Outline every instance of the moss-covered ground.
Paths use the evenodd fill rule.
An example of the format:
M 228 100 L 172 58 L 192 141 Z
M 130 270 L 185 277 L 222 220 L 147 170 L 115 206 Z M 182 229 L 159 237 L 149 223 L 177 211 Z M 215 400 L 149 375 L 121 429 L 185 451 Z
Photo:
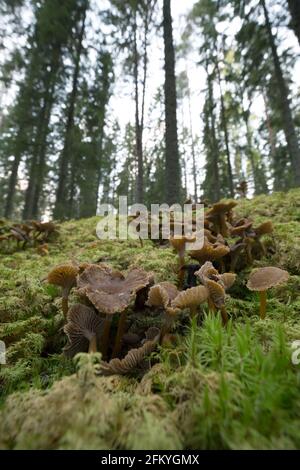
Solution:
M 156 247 L 148 240 L 142 248 L 137 241 L 99 241 L 95 232 L 97 218 L 61 223 L 58 238 L 49 243 L 49 256 L 40 256 L 33 247 L 0 256 L 0 338 L 7 345 L 7 365 L 0 365 L 0 449 L 91 449 L 289 449 L 300 448 L 300 365 L 291 363 L 292 342 L 300 339 L 300 190 L 293 190 L 286 194 L 280 193 L 240 201 L 236 213 L 252 216 L 256 223 L 272 219 L 275 231 L 268 240 L 268 257 L 255 262 L 255 266 L 273 265 L 288 270 L 291 275 L 288 284 L 269 292 L 267 319 L 260 320 L 258 314 L 258 297 L 245 287 L 249 269 L 242 272 L 227 301 L 230 324 L 224 329 L 219 318 L 204 311 L 202 320 L 191 324 L 187 321 L 178 333 L 177 346 L 163 347 L 153 355 L 151 369 L 137 376 L 125 377 L 100 377 L 94 375 L 94 364 L 98 356 L 82 355 L 77 364 L 63 357 L 61 351 L 66 339 L 61 330 L 63 323 L 59 290 L 43 281 L 52 266 L 68 261 L 104 261 L 122 270 L 134 264 L 154 272 L 157 281 L 176 281 L 177 258 L 169 247 Z

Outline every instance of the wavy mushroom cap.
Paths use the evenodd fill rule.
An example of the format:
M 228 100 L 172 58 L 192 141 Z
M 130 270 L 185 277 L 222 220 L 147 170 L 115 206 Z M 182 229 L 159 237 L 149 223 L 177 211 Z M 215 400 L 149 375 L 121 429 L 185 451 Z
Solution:
M 112 314 L 124 311 L 129 305 L 134 298 L 137 292 L 148 285 L 153 280 L 153 275 L 139 268 L 133 268 L 129 270 L 125 277 L 120 271 L 114 270 L 107 266 L 95 265 L 89 265 L 77 278 L 78 293 L 88 298 L 98 311 L 107 314 Z
M 208 281 L 213 281 L 219 284 L 222 288 L 226 290 L 230 288 L 234 283 L 236 279 L 236 274 L 232 273 L 225 273 L 221 274 L 216 270 L 211 262 L 207 262 L 194 274 L 198 276 L 201 282 L 204 286 L 208 287 Z
M 190 243 L 195 241 L 195 236 L 171 236 L 169 239 L 171 245 L 178 253 L 184 250 L 185 248 L 186 243 Z
M 197 286 L 188 289 L 179 293 L 175 299 L 171 303 L 171 307 L 181 309 L 185 308 L 194 307 L 206 301 L 208 297 L 208 290 L 203 286 Z
M 68 338 L 69 342 L 63 349 L 65 356 L 72 358 L 79 352 L 87 352 L 89 347 L 89 342 L 95 335 L 98 344 L 100 342 L 103 328 L 102 329 L 103 319 L 98 315 L 91 308 L 81 304 L 74 304 L 69 310 L 67 316 L 67 323 L 64 327 L 64 331 Z
M 254 222 L 247 222 L 242 225 L 239 225 L 231 228 L 230 231 L 230 235 L 234 237 L 235 236 L 240 236 L 242 235 L 248 230 L 252 227 L 253 223 Z
M 273 226 L 272 221 L 267 221 L 263 223 L 256 228 L 254 228 L 254 230 L 255 234 L 259 237 L 265 235 L 265 234 L 269 234 L 273 232 Z
M 146 333 L 146 339 L 143 345 L 139 348 L 131 349 L 123 359 L 114 358 L 108 362 L 102 361 L 99 367 L 99 374 L 104 375 L 113 375 L 115 374 L 124 375 L 131 372 L 139 366 L 144 360 L 148 356 L 153 352 L 159 342 L 160 332 L 159 328 L 151 327 Z
M 252 291 L 264 291 L 284 283 L 288 281 L 289 277 L 289 273 L 286 271 L 276 267 L 265 267 L 261 268 L 251 271 L 249 279 L 247 285 L 248 289 Z
M 193 258 L 199 261 L 200 263 L 208 261 L 212 261 L 217 260 L 221 258 L 230 252 L 230 248 L 228 246 L 221 244 L 212 244 L 206 239 L 205 238 L 204 243 L 204 244 L 202 248 L 198 250 L 191 250 L 189 251 L 189 255 Z
M 235 201 L 230 201 L 228 202 L 220 202 L 213 204 L 212 208 L 207 212 L 207 216 L 220 214 L 224 214 L 231 211 L 233 208 L 237 206 L 237 202 Z
M 179 292 L 176 286 L 175 286 L 169 282 L 162 282 L 155 285 L 150 288 L 148 298 L 146 305 L 156 307 L 162 307 L 166 308 L 170 303 L 178 294 Z
M 53 268 L 48 275 L 47 278 L 48 283 L 60 286 L 63 288 L 70 288 L 74 286 L 76 282 L 76 277 L 78 273 L 78 267 L 68 264 L 63 264 L 65 265 L 60 265 Z

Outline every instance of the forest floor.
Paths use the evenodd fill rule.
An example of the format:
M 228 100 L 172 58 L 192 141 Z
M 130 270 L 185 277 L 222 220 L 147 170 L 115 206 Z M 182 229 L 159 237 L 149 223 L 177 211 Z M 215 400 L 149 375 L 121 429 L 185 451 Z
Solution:
M 101 260 L 123 271 L 133 264 L 155 273 L 156 281 L 176 281 L 177 258 L 169 247 L 160 248 L 147 241 L 142 248 L 136 241 L 100 241 L 95 234 L 97 218 L 62 223 L 56 240 L 49 244 L 49 256 L 40 256 L 33 247 L 0 256 L 0 337 L 7 345 L 7 365 L 0 365 L 0 449 L 274 449 L 300 449 L 300 365 L 292 365 L 292 342 L 300 339 L 300 190 L 293 190 L 286 194 L 280 193 L 240 201 L 236 211 L 241 215 L 250 215 L 257 223 L 272 219 L 274 232 L 268 241 L 273 248 L 265 258 L 255 262 L 254 266 L 278 266 L 290 272 L 290 281 L 285 285 L 269 292 L 266 320 L 259 319 L 259 298 L 245 286 L 251 267 L 240 273 L 227 301 L 227 309 L 230 316 L 230 323 L 224 329 L 218 315 L 204 313 L 200 324 L 187 322 L 178 339 L 177 345 L 158 349 L 152 360 L 153 367 L 139 375 L 102 377 L 94 375 L 95 355 L 83 355 L 78 365 L 62 356 L 61 351 L 66 341 L 62 330 L 63 320 L 59 290 L 43 281 L 53 266 L 70 261 L 95 262 Z

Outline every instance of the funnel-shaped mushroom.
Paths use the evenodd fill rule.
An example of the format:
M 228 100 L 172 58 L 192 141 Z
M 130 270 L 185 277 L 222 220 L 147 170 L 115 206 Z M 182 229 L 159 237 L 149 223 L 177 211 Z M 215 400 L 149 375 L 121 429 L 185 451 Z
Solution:
M 161 340 L 165 334 L 169 332 L 173 324 L 178 312 L 177 308 L 171 308 L 171 303 L 177 296 L 179 292 L 176 287 L 172 284 L 168 282 L 162 282 L 151 287 L 149 291 L 148 299 L 145 305 L 156 307 L 163 307 L 165 316 L 164 322 L 161 333 Z
M 266 315 L 266 296 L 267 290 L 271 288 L 287 282 L 289 278 L 289 273 L 286 271 L 276 267 L 264 267 L 252 271 L 249 278 L 247 285 L 249 290 L 259 292 L 260 298 L 260 318 L 264 319 Z
M 70 291 L 76 282 L 76 277 L 78 273 L 78 268 L 75 266 L 67 264 L 57 266 L 51 270 L 47 277 L 48 283 L 62 287 L 62 307 L 64 315 L 66 316 L 68 311 L 68 298 Z
M 98 373 L 102 375 L 113 375 L 115 374 L 124 375 L 133 371 L 144 361 L 146 357 L 150 355 L 154 350 L 159 342 L 160 334 L 160 330 L 154 327 L 150 327 L 146 334 L 146 339 L 143 345 L 139 348 L 131 349 L 123 359 L 114 358 L 109 362 L 102 361 L 98 369 Z
M 65 355 L 71 358 L 80 352 L 97 352 L 97 346 L 100 342 L 102 331 L 103 319 L 90 308 L 81 304 L 76 304 L 69 309 L 67 316 L 67 323 L 64 327 L 64 331 L 68 337 L 69 343 L 63 350 Z
M 204 243 L 202 248 L 198 250 L 192 250 L 188 252 L 192 259 L 196 259 L 200 264 L 204 264 L 207 261 L 216 261 L 216 260 L 220 261 L 224 256 L 230 252 L 230 248 L 227 246 L 219 243 L 213 244 L 208 241 L 206 237 L 204 237 Z
M 103 334 L 102 349 L 102 353 L 105 358 L 107 352 L 112 315 L 116 313 L 121 313 L 120 317 L 113 355 L 115 356 L 119 353 L 121 346 L 121 340 L 125 329 L 126 319 L 126 309 L 135 297 L 137 292 L 148 285 L 152 279 L 152 275 L 139 268 L 133 268 L 129 270 L 125 277 L 120 271 L 114 270 L 106 265 L 90 265 L 78 276 L 77 283 L 79 294 L 87 297 L 96 308 L 100 312 L 106 315 Z
M 229 236 L 229 231 L 226 219 L 226 214 L 227 216 L 238 203 L 235 201 L 231 201 L 227 202 L 219 202 L 213 205 L 211 209 L 208 210 L 206 214 L 206 218 L 213 223 L 213 230 L 216 234 L 221 233 L 222 236 L 227 237 Z
M 197 309 L 199 305 L 206 301 L 208 297 L 208 290 L 203 286 L 196 286 L 179 293 L 175 299 L 171 303 L 171 307 L 176 309 L 180 309 L 189 308 L 193 317 L 197 313 Z
M 261 240 L 261 238 L 265 235 L 271 234 L 273 231 L 273 226 L 272 221 L 266 221 L 257 227 L 253 229 L 254 233 L 254 237 L 256 242 L 260 249 L 263 255 L 266 255 L 266 250 L 265 246 Z
M 185 251 L 186 247 L 186 243 L 193 242 L 195 241 L 195 237 L 177 236 L 172 236 L 174 237 L 170 237 L 170 243 L 171 245 L 175 250 L 178 254 L 179 260 L 178 282 L 179 287 L 181 287 L 182 286 L 184 273 L 182 272 L 182 268 L 184 264 Z
M 199 271 L 195 273 L 199 278 L 202 284 L 208 289 L 209 295 L 209 306 L 220 310 L 221 312 L 223 323 L 226 324 L 228 320 L 228 316 L 225 307 L 225 296 L 226 290 L 230 288 L 234 284 L 236 277 L 236 275 L 232 273 L 227 273 L 219 274 L 217 270 L 214 267 L 211 262 L 206 262 L 200 269 Z

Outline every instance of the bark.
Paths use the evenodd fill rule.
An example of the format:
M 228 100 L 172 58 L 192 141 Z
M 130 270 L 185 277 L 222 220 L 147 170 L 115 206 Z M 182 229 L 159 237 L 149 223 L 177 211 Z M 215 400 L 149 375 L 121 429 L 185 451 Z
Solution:
M 179 201 L 180 197 L 180 172 L 177 127 L 177 102 L 176 89 L 175 66 L 175 56 L 173 40 L 172 22 L 170 0 L 164 0 L 163 5 L 163 19 L 164 41 L 165 73 L 165 82 L 164 86 L 165 96 L 165 126 L 166 124 L 165 138 L 166 182 L 166 202 L 170 205 Z
M 298 39 L 300 45 L 300 4 L 299 0 L 288 0 L 288 5 L 292 20 L 291 21 L 291 25 Z
M 287 143 L 288 152 L 290 157 L 294 181 L 293 182 L 294 186 L 300 186 L 300 150 L 290 105 L 289 96 L 289 91 L 285 80 L 283 74 L 280 61 L 277 50 L 273 33 L 265 0 L 260 0 L 264 12 L 266 28 L 270 44 L 274 66 L 275 77 L 278 85 L 278 98 L 280 106 L 284 132 Z

